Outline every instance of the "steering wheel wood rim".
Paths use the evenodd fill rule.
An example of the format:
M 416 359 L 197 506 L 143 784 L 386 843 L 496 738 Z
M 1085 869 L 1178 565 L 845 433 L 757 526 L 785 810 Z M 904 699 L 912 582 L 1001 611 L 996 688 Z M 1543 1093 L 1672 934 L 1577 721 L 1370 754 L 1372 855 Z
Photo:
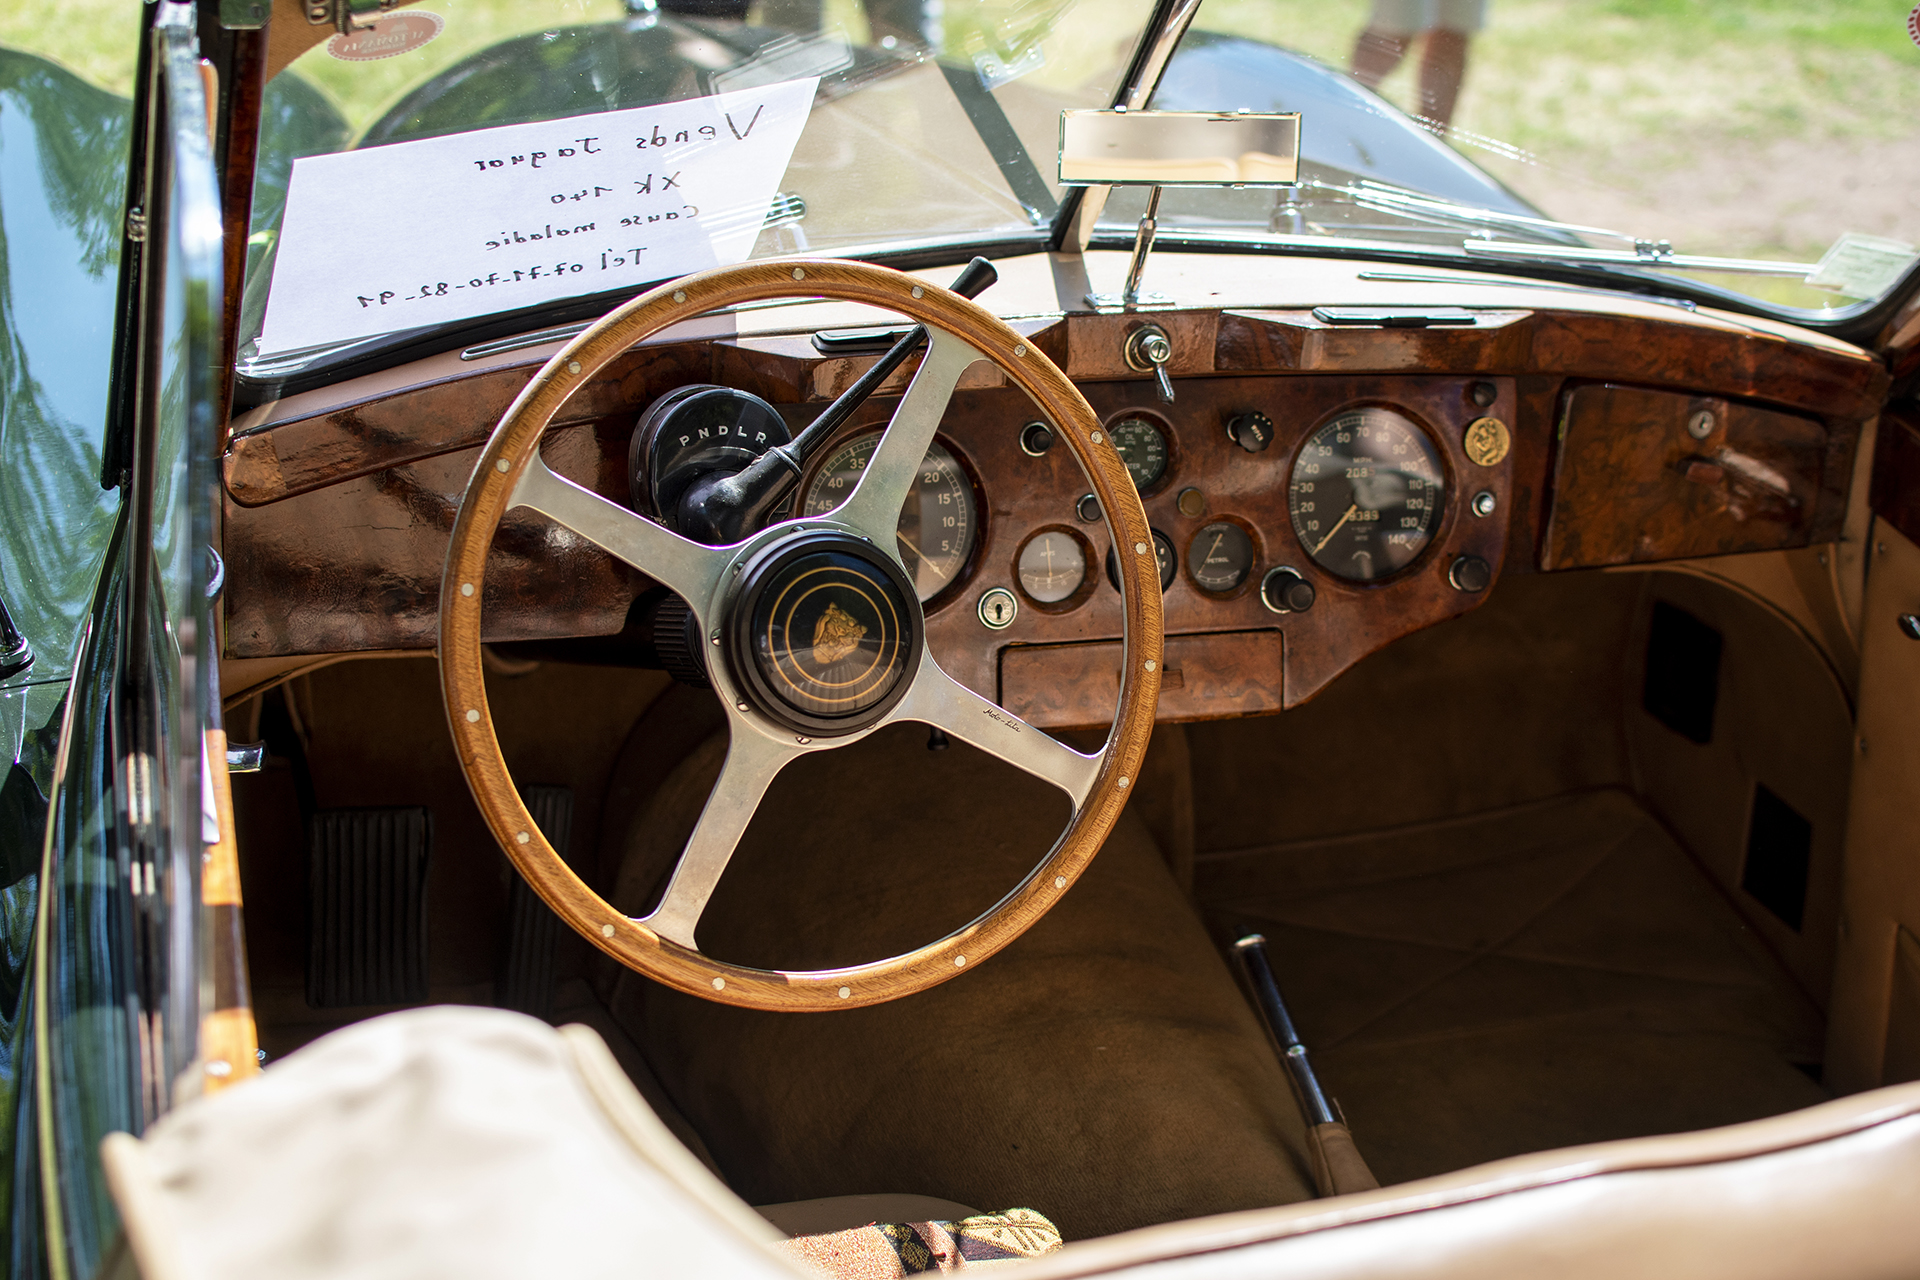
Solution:
M 438 658 L 448 720 L 463 773 L 494 837 L 532 887 L 574 930 L 625 966 L 679 990 L 723 1003 L 762 1010 L 852 1009 L 909 995 L 952 978 L 1006 946 L 1060 899 L 1095 855 L 1120 814 L 1152 733 L 1163 641 L 1158 571 L 1144 509 L 1122 461 L 1084 398 L 1053 362 L 1005 323 L 961 296 L 890 269 L 856 262 L 788 259 L 705 271 L 668 283 L 615 309 L 565 346 L 538 371 L 505 413 L 480 454 L 454 523 L 441 590 Z M 1117 544 L 1124 610 L 1123 665 L 1116 717 L 1099 757 L 1085 757 L 1090 774 L 1065 831 L 1023 881 L 977 919 L 933 943 L 887 959 L 825 971 L 762 970 L 722 962 L 668 936 L 676 929 L 626 917 L 592 890 L 555 852 L 524 805 L 504 760 L 486 698 L 481 633 L 486 558 L 500 521 L 512 506 L 530 506 L 659 579 L 628 547 L 698 546 L 549 472 L 538 454 L 541 437 L 568 396 L 614 358 L 663 329 L 716 309 L 795 293 L 876 305 L 906 315 L 930 329 L 920 369 L 944 360 L 954 338 L 1029 394 L 1083 466 Z M 980 742 L 979 735 L 1041 733 L 939 673 L 961 710 L 984 712 L 991 730 L 970 719 L 963 737 L 1035 773 L 996 745 Z M 788 521 L 737 545 L 742 548 L 779 542 L 796 523 L 818 528 L 821 520 Z M 726 700 L 731 732 L 739 742 L 745 717 Z M 910 678 L 917 690 L 928 667 L 939 671 L 928 653 Z M 943 413 L 963 364 L 940 393 Z M 909 710 L 895 718 L 938 723 Z M 858 489 L 834 514 L 859 503 Z M 728 782 L 724 769 L 709 806 Z M 910 387 L 896 422 L 916 392 Z

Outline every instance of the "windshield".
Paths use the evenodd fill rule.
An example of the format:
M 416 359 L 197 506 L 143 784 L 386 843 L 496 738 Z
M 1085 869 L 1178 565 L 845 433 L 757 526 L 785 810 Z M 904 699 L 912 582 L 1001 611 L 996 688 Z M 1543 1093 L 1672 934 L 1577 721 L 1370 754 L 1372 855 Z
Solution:
M 1302 114 L 1302 185 L 1289 191 L 1167 191 L 1158 216 L 1162 237 L 1257 239 L 1430 253 L 1454 266 L 1558 263 L 1690 281 L 1819 318 L 1887 292 L 1912 264 L 1920 220 L 1920 30 L 1906 0 L 1593 0 L 1206 0 L 1152 100 L 1158 109 L 1296 111 Z M 1107 203 L 1100 229 L 1129 237 L 1145 196 L 1128 190 Z
M 433 0 L 348 37 L 305 31 L 309 47 L 269 84 L 262 127 L 239 372 L 262 384 L 436 329 L 503 334 L 585 318 L 638 288 L 708 265 L 796 253 L 944 260 L 1057 245 L 1074 198 L 1056 182 L 1059 111 L 1120 101 L 1154 7 L 1142 0 Z M 1158 214 L 1162 244 L 1343 252 L 1490 270 L 1580 271 L 1817 320 L 1848 315 L 1898 285 L 1920 240 L 1920 56 L 1900 4 L 1661 0 L 1206 0 L 1162 75 L 1149 105 L 1168 110 L 1299 111 L 1302 181 L 1290 189 L 1169 189 Z M 1107 197 L 1094 228 L 1106 245 L 1130 242 L 1146 195 L 1125 187 Z
M 1061 109 L 1110 104 L 1152 9 L 1148 0 L 768 0 L 749 9 L 743 0 L 584 0 L 535 7 L 520 0 L 438 0 L 376 23 L 374 31 L 318 42 L 269 85 L 258 170 L 241 371 L 257 375 L 386 333 L 582 296 L 616 293 L 709 265 L 784 254 L 859 255 L 922 246 L 1045 245 L 1062 197 L 1052 161 Z M 465 257 L 438 263 L 442 243 L 466 242 Z M 679 234 L 696 218 L 701 237 Z

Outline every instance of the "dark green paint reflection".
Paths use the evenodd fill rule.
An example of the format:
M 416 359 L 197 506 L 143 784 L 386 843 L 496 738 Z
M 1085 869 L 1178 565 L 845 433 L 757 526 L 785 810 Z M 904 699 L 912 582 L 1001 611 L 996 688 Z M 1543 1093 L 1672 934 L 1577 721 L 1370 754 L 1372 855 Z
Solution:
M 34 648 L 38 661 L 11 682 L 61 680 L 71 669 L 75 646 L 119 501 L 98 487 L 120 250 L 131 104 L 36 56 L 0 48 L 0 513 L 0 586 L 16 624 Z

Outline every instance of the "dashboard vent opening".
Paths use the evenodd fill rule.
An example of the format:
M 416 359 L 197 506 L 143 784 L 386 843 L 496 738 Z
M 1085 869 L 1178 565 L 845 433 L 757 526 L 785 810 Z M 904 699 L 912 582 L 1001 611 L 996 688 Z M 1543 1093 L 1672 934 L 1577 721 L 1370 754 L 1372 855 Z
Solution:
M 1653 602 L 1647 645 L 1643 706 L 1647 712 L 1677 734 L 1702 745 L 1712 742 L 1723 640 L 1722 633 L 1685 611 L 1663 601 Z
M 1802 928 L 1809 877 L 1812 824 L 1764 784 L 1755 784 L 1741 888 L 1796 933 Z

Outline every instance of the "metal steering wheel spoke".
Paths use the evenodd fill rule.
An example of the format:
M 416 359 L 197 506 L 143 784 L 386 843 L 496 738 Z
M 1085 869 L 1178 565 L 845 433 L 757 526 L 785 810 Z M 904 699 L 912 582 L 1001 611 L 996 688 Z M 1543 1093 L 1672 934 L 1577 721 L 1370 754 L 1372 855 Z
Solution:
M 889 716 L 888 721 L 910 720 L 932 725 L 1032 775 L 1056 785 L 1072 798 L 1076 811 L 1083 805 L 1098 775 L 1102 757 L 1081 754 L 971 690 L 942 670 L 929 652 L 924 651 L 911 687 Z
M 1151 555 L 1121 559 L 1125 651 L 1140 658 L 1122 681 L 1114 728 L 1097 756 L 1076 752 L 950 678 L 927 652 L 924 625 L 897 544 L 898 520 L 961 377 L 980 358 L 1032 398 L 1082 467 L 1121 539 L 1145 548 L 1148 528 L 1137 494 L 1086 400 L 1047 356 L 966 298 L 867 263 L 783 259 L 685 276 L 623 305 L 567 344 L 533 378 L 496 426 L 455 515 L 442 582 L 438 648 L 443 696 L 457 759 L 489 827 L 518 869 L 570 927 L 622 965 L 688 994 L 761 1011 L 848 1009 L 877 1004 L 945 982 L 1001 950 L 1055 904 L 1097 852 L 1143 759 L 1158 691 L 1161 620 Z M 714 686 L 724 697 L 732 737 L 719 776 L 656 908 L 637 921 L 581 880 L 534 826 L 512 778 L 487 707 L 480 583 L 502 516 L 515 506 L 532 509 L 676 592 L 699 616 L 702 633 L 727 641 L 708 654 Z M 571 394 L 634 346 L 681 322 L 715 310 L 786 295 L 802 280 L 811 294 L 902 312 L 927 330 L 919 366 L 852 495 L 827 519 L 776 525 L 726 547 L 693 542 L 551 471 L 537 444 Z M 776 775 L 796 756 L 862 739 L 883 725 L 909 720 L 929 724 L 1062 789 L 1074 804 L 1068 825 L 1036 873 L 968 925 L 910 952 L 833 970 L 795 971 L 743 967 L 700 952 L 695 939 L 708 904 Z
M 709 547 L 689 540 L 551 471 L 537 451 L 516 484 L 508 506 L 533 509 L 678 593 L 700 615 L 705 609 L 734 549 Z
M 724 764 L 658 906 L 639 921 L 664 938 L 696 952 L 696 925 L 771 782 L 784 766 L 803 752 L 736 722 Z
M 984 356 L 965 340 L 936 327 L 928 326 L 928 346 L 912 381 L 885 430 L 853 493 L 833 515 L 900 560 L 895 541 L 899 518 L 963 372 Z

